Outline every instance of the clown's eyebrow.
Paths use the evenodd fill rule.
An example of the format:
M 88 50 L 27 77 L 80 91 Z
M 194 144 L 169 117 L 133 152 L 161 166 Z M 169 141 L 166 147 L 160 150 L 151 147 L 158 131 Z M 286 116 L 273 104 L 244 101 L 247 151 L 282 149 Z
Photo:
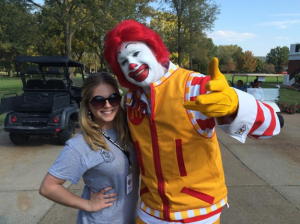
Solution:
M 125 46 L 125 50 L 126 49 L 128 45 L 132 44 L 136 44 L 134 43 L 129 43 Z
M 123 47 L 126 49 L 128 45 L 133 44 L 137 44 L 135 43 L 129 43 L 125 45 L 127 46 Z M 120 54 L 122 52 L 117 52 Z M 129 53 L 132 52 L 131 50 Z

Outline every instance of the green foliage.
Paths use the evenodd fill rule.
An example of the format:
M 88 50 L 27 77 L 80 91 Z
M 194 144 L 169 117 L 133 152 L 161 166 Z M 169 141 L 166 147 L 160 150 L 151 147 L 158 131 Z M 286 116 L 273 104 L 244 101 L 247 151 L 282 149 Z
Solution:
M 256 58 L 257 67 L 256 67 L 255 71 L 256 73 L 260 73 L 264 72 L 264 61 L 260 60 L 262 59 Z
M 0 0 L 1 15 L 0 18 L 0 60 L 5 62 L 2 66 L 7 70 L 11 70 L 11 75 L 14 66 L 14 62 L 17 56 L 17 55 L 31 53 L 30 51 L 35 40 L 37 35 L 34 30 L 35 24 L 35 14 L 31 13 L 32 8 L 24 1 Z
M 219 45 L 217 48 L 217 56 L 219 60 L 219 65 L 222 71 L 223 69 L 223 67 L 227 65 L 229 62 L 233 62 L 236 66 L 237 64 L 237 60 L 242 53 L 242 48 L 237 45 Z M 226 69 L 225 70 L 226 72 Z
M 195 45 L 199 39 L 197 37 L 204 34 L 203 30 L 211 30 L 216 17 L 220 12 L 219 6 L 212 2 L 208 0 L 166 0 L 170 5 L 173 11 L 172 13 L 176 15 L 177 19 L 177 43 L 178 61 L 178 65 L 181 66 L 183 55 L 183 49 L 187 53 L 189 58 L 190 64 L 190 68 L 192 67 L 193 51 L 195 51 Z
M 0 77 L 0 100 L 4 94 L 13 93 L 17 93 L 18 95 L 22 94 L 22 82 L 20 78 L 16 78 Z M 3 125 L 6 114 L 2 114 L 1 116 L 0 114 L 0 125 Z
M 278 47 L 271 49 L 269 53 L 267 55 L 266 62 L 269 63 L 273 64 L 275 67 L 275 69 L 276 73 L 280 73 L 288 63 L 289 48 L 285 46 L 283 47 L 276 46 Z
M 296 83 L 300 83 L 300 73 L 299 73 L 294 76 L 295 82 Z

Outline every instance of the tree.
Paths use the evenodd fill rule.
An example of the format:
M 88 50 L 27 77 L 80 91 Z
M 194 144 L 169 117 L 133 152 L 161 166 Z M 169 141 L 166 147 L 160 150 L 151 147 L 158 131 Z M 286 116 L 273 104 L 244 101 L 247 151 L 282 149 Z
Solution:
M 278 47 L 271 49 L 271 51 L 267 54 L 266 58 L 266 62 L 268 63 L 272 63 L 275 67 L 275 71 L 278 73 L 279 73 L 284 70 L 284 67 L 287 66 L 289 59 L 288 60 L 289 52 L 289 48 L 285 46 L 283 47 L 276 46 Z
M 265 71 L 269 73 L 274 73 L 275 71 L 275 66 L 273 64 L 269 63 L 265 63 Z
M 228 62 L 232 62 L 235 64 L 237 64 L 237 61 L 239 57 L 239 55 L 243 53 L 242 50 L 242 48 L 237 45 L 219 45 L 217 48 L 217 56 L 219 60 L 219 64 L 221 68 L 225 66 Z
M 258 72 L 263 72 L 265 68 L 264 61 L 258 58 L 256 58 L 257 67 L 256 68 L 255 72 L 260 73 Z
M 236 67 L 235 69 L 235 65 L 232 61 L 228 61 L 224 67 L 221 69 L 224 70 L 228 73 L 227 74 L 230 72 L 235 71 Z
M 246 52 L 239 55 L 237 62 L 237 69 L 242 72 L 251 72 L 255 71 L 257 64 L 256 60 L 253 56 L 252 52 L 250 51 L 246 51 Z
M 202 36 L 198 36 L 197 43 L 196 47 L 195 48 L 193 60 L 193 70 L 194 70 L 203 74 L 207 74 L 208 76 L 208 64 L 209 62 L 212 58 L 217 56 L 217 48 L 213 43 L 212 39 L 211 38 L 207 38 Z
M 86 35 L 83 36 L 83 41 L 88 47 L 88 52 L 91 54 L 96 54 L 100 63 L 100 67 L 101 71 L 105 66 L 106 68 L 106 63 L 103 54 L 105 38 L 106 33 L 113 27 L 121 21 L 128 19 L 136 20 L 140 22 L 145 23 L 147 18 L 152 15 L 153 8 L 148 5 L 153 0 L 138 0 L 134 1 L 128 0 L 111 0 L 107 1 L 95 1 L 96 6 L 94 6 L 97 10 L 93 10 L 93 20 L 80 27 L 86 30 Z M 80 38 L 80 36 L 77 37 Z
M 244 54 L 244 72 L 251 72 L 255 71 L 256 67 L 257 67 L 257 63 L 255 57 L 254 59 L 253 55 L 251 51 L 246 51 Z
M 32 51 L 32 44 L 35 40 L 37 36 L 35 29 L 34 31 L 36 20 L 35 15 L 31 13 L 32 8 L 23 1 L 19 0 L 0 0 L 1 15 L 0 20 L 0 60 L 6 62 L 5 66 L 7 70 L 8 68 L 10 77 L 12 77 L 12 73 L 14 65 L 15 60 L 18 55 L 22 54 L 26 55 L 28 51 Z
M 176 32 L 177 26 L 177 20 L 176 15 L 168 12 L 156 11 L 158 12 L 155 12 L 150 23 L 150 28 L 152 29 L 159 34 L 165 44 L 170 52 L 171 53 L 177 52 L 177 40 L 176 35 L 177 37 L 177 30 Z
M 216 15 L 219 14 L 219 6 L 214 3 L 212 3 L 208 0 L 166 0 L 171 6 L 174 10 L 176 14 L 177 18 L 177 41 L 178 61 L 178 65 L 181 66 L 182 58 L 182 54 L 183 46 L 186 45 L 192 47 L 190 43 L 193 43 L 192 36 L 199 34 L 205 30 L 209 30 L 213 27 L 213 23 L 216 19 Z M 183 41 L 184 35 L 186 35 L 185 41 Z
M 43 6 L 38 4 L 32 0 L 26 0 L 31 3 L 35 6 L 41 9 L 43 13 L 56 19 L 58 23 L 61 27 L 63 31 L 65 42 L 65 55 L 70 58 L 72 58 L 72 39 L 76 31 L 80 26 L 88 21 L 90 21 L 93 14 L 94 5 L 96 1 L 91 0 L 87 0 L 83 1 L 79 0 L 66 1 L 62 0 L 46 0 Z

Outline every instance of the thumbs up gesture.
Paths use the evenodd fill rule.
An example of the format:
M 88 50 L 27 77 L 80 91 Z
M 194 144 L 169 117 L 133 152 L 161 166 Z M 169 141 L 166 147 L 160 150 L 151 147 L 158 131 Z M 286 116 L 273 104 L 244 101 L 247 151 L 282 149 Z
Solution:
M 184 103 L 184 107 L 187 109 L 201 112 L 203 114 L 208 117 L 221 117 L 231 115 L 237 111 L 238 107 L 238 98 L 236 92 L 229 86 L 227 81 L 224 75 L 220 71 L 218 67 L 219 62 L 217 58 L 214 58 L 209 62 L 208 69 L 211 80 L 207 82 L 205 87 L 207 91 L 210 91 L 210 93 L 197 96 L 195 101 L 188 101 Z

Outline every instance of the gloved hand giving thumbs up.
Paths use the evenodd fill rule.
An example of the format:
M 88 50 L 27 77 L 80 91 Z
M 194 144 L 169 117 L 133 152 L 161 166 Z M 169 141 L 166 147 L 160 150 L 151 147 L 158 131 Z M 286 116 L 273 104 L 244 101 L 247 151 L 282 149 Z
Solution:
M 203 114 L 208 117 L 221 117 L 231 115 L 237 111 L 238 107 L 238 98 L 236 92 L 229 86 L 225 77 L 219 70 L 218 65 L 219 63 L 217 58 L 213 58 L 209 63 L 208 69 L 211 80 L 207 82 L 205 87 L 207 91 L 210 91 L 210 93 L 197 96 L 195 101 L 188 101 L 184 103 L 184 107 L 187 109 L 201 112 Z

